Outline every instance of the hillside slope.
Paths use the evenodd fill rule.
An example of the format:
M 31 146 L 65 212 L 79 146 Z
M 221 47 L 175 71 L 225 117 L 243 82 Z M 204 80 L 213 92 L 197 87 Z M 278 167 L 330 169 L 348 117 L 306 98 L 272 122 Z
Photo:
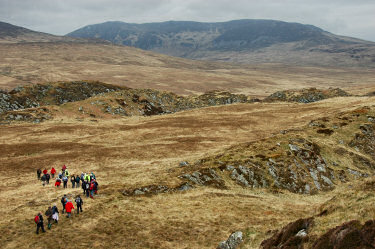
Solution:
M 67 102 L 58 112 L 58 118 L 38 124 L 22 123 L 11 125 L 0 125 L 0 171 L 1 199 L 0 241 L 3 248 L 20 248 L 26 244 L 34 248 L 44 248 L 64 244 L 66 248 L 198 248 L 203 249 L 214 248 L 233 231 L 242 230 L 245 238 L 244 248 L 259 248 L 261 241 L 269 237 L 274 230 L 302 217 L 307 217 L 320 213 L 320 208 L 328 209 L 328 215 L 315 233 L 320 234 L 336 224 L 342 224 L 347 217 L 356 219 L 362 216 L 367 219 L 375 212 L 373 205 L 363 206 L 355 203 L 370 203 L 374 198 L 370 191 L 356 192 L 350 186 L 356 183 L 356 175 L 348 172 L 347 167 L 360 173 L 370 174 L 373 170 L 361 163 L 352 168 L 350 153 L 366 158 L 372 163 L 360 125 L 373 124 L 366 115 L 373 116 L 374 97 L 341 97 L 308 104 L 283 102 L 269 103 L 239 104 L 197 109 L 166 115 L 120 118 L 108 117 L 93 122 L 89 119 L 77 120 L 69 116 L 69 110 L 77 112 L 79 107 Z M 148 186 L 165 186 L 173 189 L 187 179 L 178 177 L 213 166 L 221 167 L 210 162 L 238 162 L 251 156 L 254 150 L 247 150 L 253 145 L 257 147 L 258 154 L 273 158 L 278 163 L 278 159 L 287 159 L 289 137 L 299 133 L 307 139 L 319 144 L 321 154 L 327 162 L 326 171 L 342 168 L 347 176 L 346 183 L 337 178 L 332 191 L 312 191 L 315 195 L 296 194 L 281 188 L 257 188 L 245 187 L 230 178 L 230 172 L 217 170 L 217 174 L 225 180 L 226 188 L 195 185 L 193 189 L 162 194 L 129 196 L 123 194 L 124 190 L 132 190 Z M 59 224 L 45 234 L 35 235 L 35 226 L 33 218 L 38 211 L 45 211 L 48 205 L 55 203 L 61 208 L 59 200 L 64 193 L 70 198 L 82 193 L 82 189 L 58 189 L 50 185 L 43 187 L 36 177 L 36 168 L 54 166 L 58 170 L 65 163 L 71 174 L 94 171 L 99 182 L 99 193 L 95 199 L 84 199 L 84 212 L 69 219 L 61 216 Z M 305 125 L 312 120 L 335 131 L 330 135 L 316 132 L 323 127 Z M 332 127 L 341 113 L 348 125 L 336 128 Z M 325 154 L 334 149 L 333 145 L 345 149 L 344 156 L 340 154 Z M 306 172 L 308 184 L 314 185 L 310 172 Z M 356 146 L 350 147 L 350 141 L 356 137 Z M 303 150 L 301 154 L 311 151 L 295 143 Z M 319 183 L 325 174 L 318 173 Z M 255 157 L 264 165 L 268 161 Z M 243 158 L 236 156 L 238 151 L 244 154 Z M 66 232 L 73 227 L 77 233 Z M 334 117 L 324 122 L 323 117 Z M 50 240 L 51 234 L 60 234 Z M 15 172 L 22 177 L 12 177 Z M 329 200 L 338 194 L 338 199 Z M 284 134 L 278 134 L 286 130 L 290 131 Z M 281 138 L 281 146 L 276 145 Z M 344 145 L 337 141 L 343 139 Z M 279 151 L 270 151 L 274 147 Z M 301 166 L 303 161 L 297 158 Z
M 80 39 L 53 35 L 41 32 L 34 31 L 29 29 L 3 22 L 0 22 L 0 43 L 19 43 L 42 42 L 88 42 L 88 39 Z M 93 40 L 89 42 L 95 42 Z
M 348 37 L 337 36 L 314 26 L 270 20 L 236 20 L 227 22 L 215 23 L 208 23 L 173 21 L 158 23 L 135 24 L 120 22 L 109 22 L 87 26 L 66 35 L 71 37 L 92 38 L 98 38 L 110 41 L 116 44 L 131 46 L 175 56 L 196 59 L 239 62 L 244 63 L 281 63 L 309 65 L 367 66 L 375 67 L 375 43 Z

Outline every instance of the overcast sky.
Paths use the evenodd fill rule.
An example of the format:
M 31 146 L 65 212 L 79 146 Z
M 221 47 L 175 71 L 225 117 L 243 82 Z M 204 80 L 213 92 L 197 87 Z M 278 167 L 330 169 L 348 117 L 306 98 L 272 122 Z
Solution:
M 87 25 L 110 21 L 120 21 L 136 23 L 168 21 L 169 20 L 187 20 L 209 22 L 225 21 L 239 19 L 270 19 L 311 24 L 336 34 L 350 36 L 375 41 L 375 0 L 0 0 L 0 21 L 6 22 L 38 31 L 59 35 L 63 35 Z

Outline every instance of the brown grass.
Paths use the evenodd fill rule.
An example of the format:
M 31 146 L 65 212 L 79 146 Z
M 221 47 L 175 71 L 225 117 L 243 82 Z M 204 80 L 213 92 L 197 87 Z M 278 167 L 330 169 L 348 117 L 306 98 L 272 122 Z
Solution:
M 339 87 L 357 94 L 364 94 L 375 90 L 373 78 L 374 69 L 332 68 L 306 67 L 287 66 L 276 64 L 267 64 L 251 66 L 212 62 L 194 61 L 171 57 L 128 47 L 99 44 L 57 43 L 27 43 L 25 44 L 0 44 L 0 88 L 10 89 L 22 84 L 61 81 L 84 80 L 98 80 L 103 82 L 136 88 L 148 88 L 171 91 L 180 94 L 198 94 L 214 89 L 227 90 L 237 93 L 242 93 L 256 97 L 264 97 L 278 90 L 295 89 L 310 87 L 324 88 L 333 87 Z
M 38 125 L 22 124 L 0 127 L 0 206 L 0 228 L 2 248 L 50 248 L 59 245 L 70 248 L 213 248 L 233 231 L 242 229 L 247 237 L 243 248 L 257 248 L 261 241 L 269 235 L 267 231 L 276 229 L 297 218 L 310 216 L 320 212 L 320 206 L 334 196 L 336 191 L 314 196 L 303 196 L 281 192 L 277 194 L 262 190 L 245 189 L 233 184 L 227 191 L 201 187 L 185 193 L 163 194 L 150 197 L 125 197 L 119 192 L 123 189 L 155 184 L 172 186 L 179 183 L 177 176 L 184 170 L 177 165 L 182 160 L 193 162 L 203 157 L 213 155 L 235 144 L 257 140 L 271 136 L 281 130 L 301 127 L 310 120 L 375 103 L 373 98 L 359 98 L 351 97 L 331 99 L 312 104 L 274 103 L 243 104 L 197 109 L 164 116 L 120 118 L 115 119 L 103 118 L 94 123 L 88 119 L 76 120 L 76 111 L 63 107 L 55 119 Z M 56 203 L 61 207 L 59 200 L 63 194 L 75 195 L 82 190 L 56 189 L 52 186 L 43 187 L 36 179 L 36 168 L 53 167 L 59 169 L 65 163 L 72 173 L 95 171 L 100 185 L 100 195 L 94 200 L 85 200 L 84 213 L 69 220 L 62 216 L 60 224 L 44 235 L 35 236 L 33 218 L 38 211 L 45 211 L 49 204 Z M 346 215 L 344 211 L 338 217 Z

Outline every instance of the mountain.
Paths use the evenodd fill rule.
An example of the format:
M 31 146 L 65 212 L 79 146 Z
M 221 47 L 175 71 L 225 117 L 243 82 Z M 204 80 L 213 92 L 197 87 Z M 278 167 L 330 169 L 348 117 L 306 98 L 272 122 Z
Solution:
M 0 22 L 0 43 L 24 43 L 47 42 L 88 42 L 92 43 L 98 41 L 92 40 L 88 41 L 87 39 L 81 39 L 61 36 L 57 36 L 41 32 L 30 30 L 23 27 L 17 26 L 4 22 Z
M 91 38 L 104 39 L 116 44 L 131 46 L 179 57 L 194 59 L 228 61 L 244 63 L 280 63 L 317 65 L 362 66 L 375 65 L 375 43 L 348 37 L 338 36 L 311 25 L 270 20 L 236 20 L 228 22 L 206 23 L 183 21 L 172 21 L 157 23 L 136 24 L 120 22 L 109 22 L 87 26 L 66 35 L 70 37 Z

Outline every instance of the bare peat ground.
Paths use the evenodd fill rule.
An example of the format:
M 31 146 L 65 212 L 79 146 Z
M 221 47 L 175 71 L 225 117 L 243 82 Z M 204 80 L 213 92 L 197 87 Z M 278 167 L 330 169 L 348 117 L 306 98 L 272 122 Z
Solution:
M 212 155 L 235 144 L 257 140 L 268 137 L 285 129 L 300 127 L 313 119 L 364 106 L 374 104 L 374 98 L 364 97 L 331 98 L 314 104 L 270 103 L 242 104 L 197 109 L 163 116 L 121 118 L 113 119 L 106 117 L 93 122 L 88 119 L 78 121 L 65 110 L 59 117 L 41 124 L 0 125 L 0 217 L 0 243 L 2 248 L 177 248 L 213 248 L 235 230 L 245 231 L 247 240 L 242 248 L 258 248 L 261 241 L 270 235 L 267 231 L 277 229 L 293 220 L 317 214 L 321 205 L 338 193 L 344 193 L 345 185 L 337 187 L 334 191 L 311 196 L 298 195 L 284 192 L 274 193 L 264 190 L 251 190 L 234 185 L 225 190 L 203 187 L 181 193 L 162 194 L 150 197 L 126 197 L 121 194 L 122 189 L 155 184 L 173 186 L 179 183 L 178 175 L 184 170 L 179 166 L 179 161 L 193 162 L 205 156 Z M 55 203 L 61 208 L 60 199 L 63 194 L 73 195 L 81 193 L 81 189 L 56 189 L 51 185 L 44 187 L 36 179 L 36 168 L 59 168 L 65 163 L 73 174 L 95 171 L 99 183 L 99 194 L 95 200 L 84 199 L 84 213 L 69 220 L 61 216 L 61 222 L 45 234 L 35 235 L 34 215 L 39 211 L 45 211 L 48 205 Z

